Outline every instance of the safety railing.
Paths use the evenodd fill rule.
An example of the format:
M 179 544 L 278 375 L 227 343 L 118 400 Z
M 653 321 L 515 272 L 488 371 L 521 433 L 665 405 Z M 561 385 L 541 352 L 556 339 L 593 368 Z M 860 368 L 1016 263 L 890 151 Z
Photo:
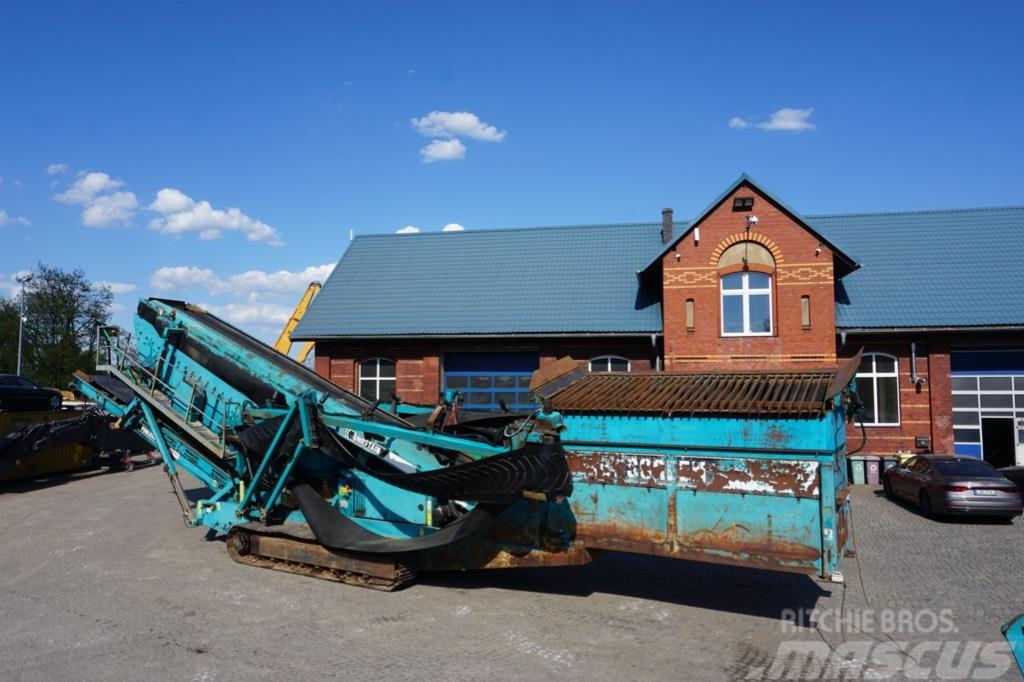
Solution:
M 117 327 L 100 327 L 97 332 L 96 355 L 96 366 L 98 371 L 114 370 L 135 385 L 136 390 L 154 397 L 158 391 L 169 403 L 172 409 L 181 414 L 187 424 L 199 424 L 208 430 L 216 437 L 222 456 L 226 455 L 226 440 L 232 416 L 240 417 L 243 406 L 239 403 L 222 397 L 205 401 L 200 409 L 197 405 L 197 399 L 206 389 L 199 377 L 191 376 L 174 364 L 165 363 L 163 353 L 154 368 L 147 367 L 141 360 L 129 334 Z M 182 394 L 181 386 L 188 386 L 187 396 Z

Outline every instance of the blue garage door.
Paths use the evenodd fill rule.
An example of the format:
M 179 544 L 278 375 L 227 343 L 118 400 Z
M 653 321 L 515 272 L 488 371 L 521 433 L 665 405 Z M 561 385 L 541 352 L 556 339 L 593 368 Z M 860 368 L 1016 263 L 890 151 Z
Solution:
M 529 391 L 530 376 L 539 366 L 538 353 L 506 352 L 488 353 L 445 353 L 443 358 L 444 366 L 444 389 L 464 393 L 464 405 L 472 409 L 489 410 L 499 410 L 501 400 L 511 409 L 532 409 L 533 405 Z
M 1013 465 L 1018 450 L 1024 457 L 1024 349 L 1003 349 L 999 350 L 954 350 L 951 354 L 954 448 L 956 454 L 981 457 L 996 466 Z

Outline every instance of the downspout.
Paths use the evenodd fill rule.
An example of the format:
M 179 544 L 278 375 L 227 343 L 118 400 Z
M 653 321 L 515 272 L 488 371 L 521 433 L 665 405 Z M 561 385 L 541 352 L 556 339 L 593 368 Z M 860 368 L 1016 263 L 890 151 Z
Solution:
M 910 371 L 911 375 L 910 377 L 913 384 L 917 385 L 926 381 L 926 379 L 917 375 L 916 368 L 916 342 L 910 342 Z
M 661 357 L 658 350 L 657 341 L 657 335 L 652 333 L 650 336 L 652 346 L 652 350 L 655 358 L 655 371 L 662 372 L 662 364 Z

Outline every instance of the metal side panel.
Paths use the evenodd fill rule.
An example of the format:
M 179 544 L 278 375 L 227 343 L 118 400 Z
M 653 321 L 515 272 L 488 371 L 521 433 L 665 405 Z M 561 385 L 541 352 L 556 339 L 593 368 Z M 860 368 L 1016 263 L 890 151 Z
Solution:
M 701 457 L 630 453 L 570 451 L 567 458 L 574 475 L 574 492 L 570 500 L 576 523 L 576 537 L 588 548 L 632 552 L 818 575 L 831 574 L 831 560 L 823 561 L 827 540 L 823 534 L 822 502 L 832 498 L 821 491 L 821 461 L 764 459 L 748 456 Z

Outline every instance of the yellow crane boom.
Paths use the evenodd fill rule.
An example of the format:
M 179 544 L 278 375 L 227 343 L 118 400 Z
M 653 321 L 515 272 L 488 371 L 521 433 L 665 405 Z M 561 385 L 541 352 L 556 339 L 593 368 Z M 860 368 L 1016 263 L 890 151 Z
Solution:
M 292 345 L 291 334 L 308 309 L 313 299 L 322 287 L 321 282 L 315 281 L 310 283 L 289 319 L 286 323 L 274 345 L 275 349 L 286 355 L 290 353 Z M 310 341 L 303 344 L 296 358 L 300 362 L 304 362 L 315 345 Z

